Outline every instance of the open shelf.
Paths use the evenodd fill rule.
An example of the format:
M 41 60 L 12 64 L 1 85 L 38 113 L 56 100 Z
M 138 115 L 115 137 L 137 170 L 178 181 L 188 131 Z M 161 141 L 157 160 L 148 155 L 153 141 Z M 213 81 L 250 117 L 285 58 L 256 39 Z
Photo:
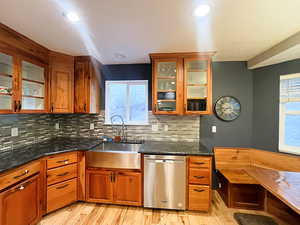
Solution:
M 176 100 L 162 99 L 164 100 L 156 100 L 159 102 L 176 102 Z
M 195 97 L 191 98 L 187 98 L 187 100 L 205 100 L 208 98 L 206 97 Z
M 44 99 L 44 97 L 33 96 L 29 95 L 22 95 L 22 97 L 33 98 Z
M 166 76 L 165 76 L 158 76 L 157 79 L 174 79 L 175 81 L 176 77 Z
M 34 83 L 43 84 L 41 85 L 45 84 L 45 82 L 37 81 L 29 79 L 23 78 L 22 80 Z
M 205 69 L 201 69 L 203 70 L 199 69 L 188 69 L 187 72 L 207 72 L 207 70 Z
M 186 84 L 186 86 L 201 86 L 199 87 L 207 86 L 207 84 Z
M 176 92 L 176 90 L 157 90 L 157 92 L 166 92 L 164 93 L 171 92 Z

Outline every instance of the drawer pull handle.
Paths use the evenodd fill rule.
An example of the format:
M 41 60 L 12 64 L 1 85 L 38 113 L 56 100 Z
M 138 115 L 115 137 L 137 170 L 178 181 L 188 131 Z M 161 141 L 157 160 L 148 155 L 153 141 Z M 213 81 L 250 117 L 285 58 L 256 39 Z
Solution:
M 70 161 L 68 160 L 62 160 L 60 161 L 55 162 L 58 163 L 64 163 L 66 164 Z
M 59 174 L 56 176 L 60 177 L 65 176 L 69 174 L 69 172 L 64 172 L 66 173 Z
M 68 186 L 69 186 L 69 184 L 65 184 L 65 185 L 55 188 L 58 189 L 62 189 Z
M 203 176 L 193 176 L 198 179 L 202 179 L 206 177 Z
M 29 170 L 25 170 L 24 173 L 23 173 L 19 175 L 14 177 L 14 179 L 17 179 L 24 176 L 29 173 Z
M 200 189 L 194 189 L 194 191 L 199 192 L 204 192 L 204 190 Z
M 21 191 L 25 189 L 26 187 L 27 186 L 33 182 L 34 181 L 29 181 L 27 182 L 22 184 L 14 190 L 19 191 Z
M 194 164 L 201 165 L 206 164 L 203 162 L 194 162 Z

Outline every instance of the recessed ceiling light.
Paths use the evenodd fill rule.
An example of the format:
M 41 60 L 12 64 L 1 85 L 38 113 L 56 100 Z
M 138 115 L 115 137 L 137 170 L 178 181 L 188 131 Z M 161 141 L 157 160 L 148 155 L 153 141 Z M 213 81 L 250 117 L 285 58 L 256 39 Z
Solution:
M 80 21 L 80 19 L 77 13 L 73 12 L 69 12 L 63 15 L 70 21 L 70 22 L 75 23 Z
M 206 4 L 205 4 L 198 6 L 194 11 L 194 16 L 201 17 L 203 17 L 207 15 L 210 11 L 210 6 Z
M 120 59 L 125 59 L 126 57 L 127 56 L 121 53 L 116 53 L 114 54 L 115 58 Z

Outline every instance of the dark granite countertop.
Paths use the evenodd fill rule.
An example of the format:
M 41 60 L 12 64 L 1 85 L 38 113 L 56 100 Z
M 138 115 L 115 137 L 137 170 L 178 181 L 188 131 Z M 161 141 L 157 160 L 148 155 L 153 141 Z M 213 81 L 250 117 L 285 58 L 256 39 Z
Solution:
M 177 142 L 157 141 L 146 141 L 143 148 L 139 151 L 140 153 L 149 154 L 171 155 L 199 155 L 208 156 L 213 155 L 213 152 L 200 143 L 196 142 Z
M 89 150 L 100 144 L 102 142 L 100 139 L 90 138 L 83 138 L 85 137 L 77 138 L 66 138 L 60 137 L 62 138 L 56 138 L 28 146 L 16 149 L 12 151 L 8 151 L 0 154 L 0 173 L 10 169 L 12 169 L 42 157 L 60 153 L 75 151 L 84 150 Z

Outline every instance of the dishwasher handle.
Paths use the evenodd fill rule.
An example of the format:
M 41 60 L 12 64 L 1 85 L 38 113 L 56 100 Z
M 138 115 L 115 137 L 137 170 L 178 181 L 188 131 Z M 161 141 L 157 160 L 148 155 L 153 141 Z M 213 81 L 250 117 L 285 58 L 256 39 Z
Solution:
M 148 163 L 184 163 L 184 160 L 180 160 L 166 159 L 146 159 L 145 161 Z

